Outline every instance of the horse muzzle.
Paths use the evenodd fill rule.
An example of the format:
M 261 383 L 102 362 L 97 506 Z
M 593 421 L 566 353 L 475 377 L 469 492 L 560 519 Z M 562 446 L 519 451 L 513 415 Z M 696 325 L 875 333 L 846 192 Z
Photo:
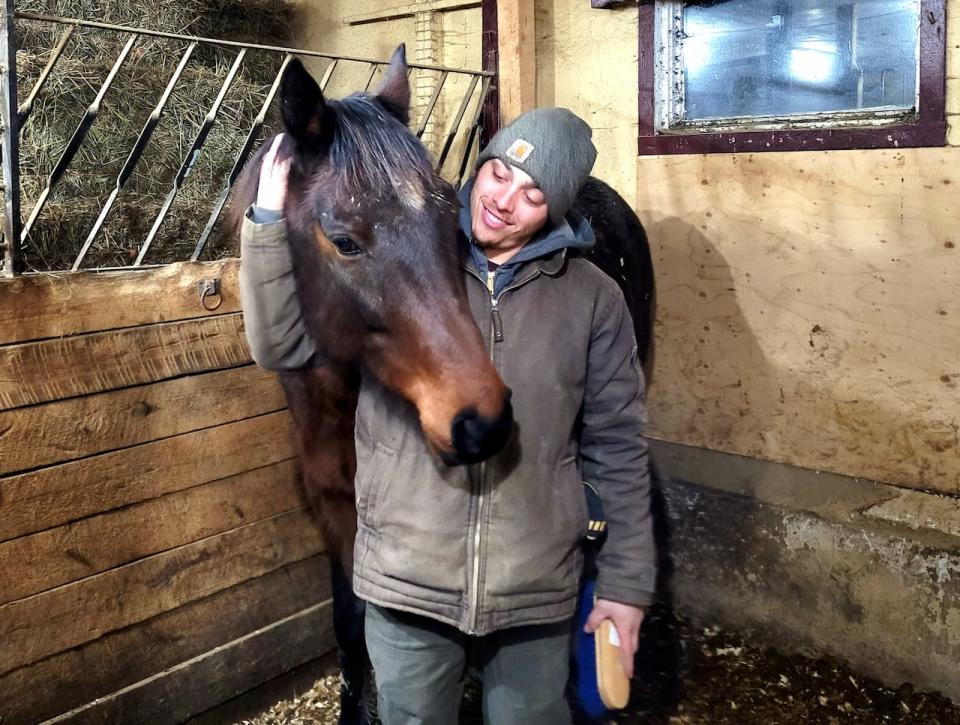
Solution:
M 451 424 L 451 439 L 453 452 L 444 452 L 441 456 L 445 464 L 453 466 L 478 463 L 491 457 L 504 448 L 510 436 L 513 426 L 513 414 L 511 402 L 511 391 L 507 389 L 502 410 L 499 416 L 493 419 L 480 415 L 474 408 L 465 409 L 456 415 Z

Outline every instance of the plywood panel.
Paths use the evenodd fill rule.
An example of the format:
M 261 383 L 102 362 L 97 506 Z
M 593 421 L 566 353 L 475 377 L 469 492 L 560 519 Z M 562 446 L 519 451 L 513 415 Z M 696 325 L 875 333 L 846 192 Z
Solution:
M 304 511 L 295 511 L 258 522 L 160 554 L 0 607 L 0 674 L 93 640 L 106 633 L 123 628 L 321 552 L 323 548 L 318 531 Z
M 638 162 L 638 206 L 653 246 L 659 288 L 656 364 L 650 402 L 651 434 L 668 440 L 908 486 L 960 492 L 960 396 L 960 310 L 957 292 L 960 248 L 960 148 L 885 151 L 698 156 L 643 158 Z
M 330 596 L 329 567 L 326 555 L 318 555 L 210 595 L 127 628 L 113 632 L 76 648 L 55 655 L 0 677 L 0 720 L 5 723 L 38 722 L 75 708 L 212 650 L 217 647 L 295 613 Z
M 202 485 L 0 544 L 0 571 L 23 573 L 6 582 L 0 594 L 1 605 L 117 566 L 297 508 L 303 504 L 295 482 L 293 461 L 288 461 Z M 24 562 L 31 563 L 24 571 Z
M 160 268 L 109 273 L 86 272 L 30 275 L 14 279 L 0 279 L 0 345 L 87 332 L 216 315 L 240 311 L 238 280 L 239 260 L 222 260 L 215 262 L 171 264 Z M 204 310 L 198 294 L 198 282 L 205 278 L 221 278 L 222 304 L 214 313 Z
M 37 406 L 0 412 L 0 473 L 14 472 L 74 459 L 179 434 L 185 432 L 276 411 L 284 407 L 283 394 L 274 375 L 254 366 L 189 377 Z
M 91 723 L 145 722 L 154 723 L 180 723 L 317 657 L 330 651 L 334 645 L 332 629 L 332 602 L 325 602 L 306 609 L 142 682 L 82 707 L 50 722 Z
M 201 372 L 239 366 L 252 362 L 243 334 L 243 321 L 240 312 L 192 321 L 149 325 L 59 339 L 0 347 L 0 410 L 83 395 Z
M 262 416 L 183 434 L 141 445 L 15 476 L 0 479 L 0 541 L 46 529 L 71 521 L 285 460 L 293 456 L 289 435 L 290 425 L 287 411 L 281 411 Z

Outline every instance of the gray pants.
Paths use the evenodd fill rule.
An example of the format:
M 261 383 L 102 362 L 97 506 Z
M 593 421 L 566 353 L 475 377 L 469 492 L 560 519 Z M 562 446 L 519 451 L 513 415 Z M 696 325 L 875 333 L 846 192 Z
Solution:
M 419 616 L 379 607 L 368 603 L 366 610 L 366 642 L 377 681 L 379 713 L 384 725 L 454 725 L 457 721 L 468 657 L 483 672 L 483 721 L 489 725 L 568 725 L 571 717 L 563 694 L 567 683 L 571 630 L 571 622 L 511 628 L 482 637 L 471 637 L 450 626 Z

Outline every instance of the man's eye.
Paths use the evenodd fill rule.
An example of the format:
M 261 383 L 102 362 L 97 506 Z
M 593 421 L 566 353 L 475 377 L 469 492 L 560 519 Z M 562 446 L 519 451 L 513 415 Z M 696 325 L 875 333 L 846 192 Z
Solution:
M 340 254 L 344 256 L 356 256 L 362 254 L 362 250 L 351 238 L 344 236 L 335 236 L 330 239 L 331 243 L 335 246 Z

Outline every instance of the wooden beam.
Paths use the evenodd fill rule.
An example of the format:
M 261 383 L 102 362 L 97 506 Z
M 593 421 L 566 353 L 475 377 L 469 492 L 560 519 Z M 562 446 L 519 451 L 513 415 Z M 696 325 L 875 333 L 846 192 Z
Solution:
M 503 124 L 508 123 L 524 112 L 534 108 L 536 101 L 536 61 L 534 0 L 497 0 L 500 117 Z
M 322 552 L 324 548 L 320 533 L 305 510 L 299 510 L 260 521 L 101 573 L 0 607 L 0 673 L 5 673 L 91 641 L 105 634 L 149 619 L 170 610 Z
M 243 333 L 243 321 L 240 312 L 195 320 L 157 324 L 0 347 L 0 410 L 64 399 L 183 376 L 245 365 L 252 361 Z
M 163 613 L 141 623 L 113 632 L 80 646 L 49 657 L 0 677 L 0 723 L 34 723 L 41 722 L 128 687 L 286 617 L 331 597 L 328 556 L 320 554 L 249 580 Z
M 0 474 L 17 472 L 81 458 L 183 433 L 281 410 L 285 407 L 285 399 L 274 374 L 252 366 L 199 375 L 24 408 L 0 412 Z
M 286 410 L 174 436 L 109 453 L 0 479 L 0 542 L 143 501 L 286 460 L 294 455 L 290 441 L 290 415 Z
M 293 461 L 287 461 L 167 495 L 23 537 L 0 543 L 0 571 L 15 573 L 0 592 L 0 604 L 11 602 L 118 566 L 298 508 L 304 503 L 296 484 Z
M 175 263 L 159 268 L 105 273 L 87 272 L 25 275 L 12 280 L 0 278 L 0 345 L 112 329 L 216 315 L 240 311 L 238 276 L 239 259 L 199 263 Z M 221 278 L 222 302 L 214 312 L 206 310 L 199 299 L 198 282 L 206 278 Z
M 415 4 L 411 2 L 403 5 L 344 17 L 343 22 L 347 25 L 355 25 L 400 19 L 414 16 L 416 12 L 446 12 L 471 8 L 480 7 L 482 0 L 434 0 L 430 2 Z
M 332 625 L 332 601 L 317 604 L 136 684 L 53 719 L 50 723 L 68 722 L 74 725 L 90 723 L 181 723 L 253 688 L 279 676 L 331 650 L 334 645 Z

